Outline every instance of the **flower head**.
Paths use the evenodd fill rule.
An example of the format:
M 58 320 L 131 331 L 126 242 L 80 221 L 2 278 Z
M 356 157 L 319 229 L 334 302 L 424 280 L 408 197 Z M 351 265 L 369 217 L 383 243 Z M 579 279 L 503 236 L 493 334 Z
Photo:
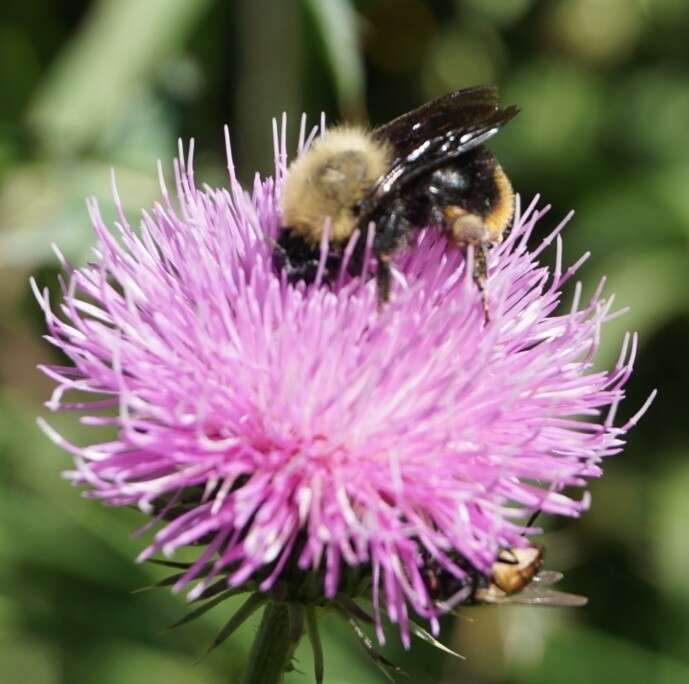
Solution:
M 78 447 L 44 427 L 74 457 L 75 468 L 66 475 L 93 496 L 115 506 L 136 505 L 162 524 L 141 559 L 201 542 L 201 554 L 177 582 L 178 589 L 202 577 L 191 591 L 195 597 L 220 573 L 234 586 L 253 580 L 262 592 L 298 571 L 318 578 L 323 599 L 334 597 L 359 569 L 368 579 L 378 625 L 385 613 L 408 640 L 408 608 L 434 622 L 438 609 L 423 572 L 428 559 L 459 578 L 471 567 L 487 574 L 500 548 L 526 545 L 524 518 L 532 510 L 575 517 L 588 506 L 588 497 L 570 493 L 601 473 L 600 460 L 621 450 L 625 433 L 636 419 L 617 427 L 612 421 L 635 358 L 636 337 L 628 337 L 613 370 L 594 371 L 592 362 L 603 323 L 614 315 L 600 287 L 585 302 L 578 284 L 569 310 L 558 313 L 564 285 L 584 259 L 563 271 L 560 225 L 534 250 L 526 246 L 545 210 L 518 210 L 510 236 L 490 253 L 488 291 L 490 321 L 485 321 L 482 301 L 463 256 L 430 228 L 396 259 L 391 301 L 379 309 L 373 279 L 342 274 L 333 284 L 292 285 L 273 267 L 273 242 L 280 225 L 280 192 L 287 160 L 284 137 L 277 146 L 275 179 L 256 180 L 250 193 L 241 188 L 230 161 L 229 188 L 196 187 L 190 154 L 176 163 L 177 207 L 161 178 L 162 200 L 142 216 L 139 231 L 130 226 L 115 193 L 119 218 L 114 231 L 107 228 L 93 199 L 87 204 L 97 240 L 93 262 L 78 269 L 66 263 L 60 317 L 51 310 L 47 294 L 35 290 L 46 316 L 50 339 L 72 363 L 42 368 L 58 385 L 48 405 L 53 410 L 77 410 L 92 426 L 116 426 L 116 439 Z M 555 269 L 539 264 L 540 253 L 555 241 Z M 73 390 L 97 396 L 91 401 L 67 402 L 65 395 Z

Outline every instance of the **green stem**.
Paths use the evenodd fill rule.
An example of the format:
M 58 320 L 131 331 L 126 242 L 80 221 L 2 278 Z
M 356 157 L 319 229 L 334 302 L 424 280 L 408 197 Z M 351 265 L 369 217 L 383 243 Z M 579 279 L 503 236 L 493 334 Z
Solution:
M 248 664 L 241 680 L 242 684 L 280 684 L 283 680 L 283 676 L 286 670 L 290 668 L 290 661 L 293 653 L 303 633 L 303 607 L 293 604 L 270 602 L 265 608 L 260 626 L 250 652 Z

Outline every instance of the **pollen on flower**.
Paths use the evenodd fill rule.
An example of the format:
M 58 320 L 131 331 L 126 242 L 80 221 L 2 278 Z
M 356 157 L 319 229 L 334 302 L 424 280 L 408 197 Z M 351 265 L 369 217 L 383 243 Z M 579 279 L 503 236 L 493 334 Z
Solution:
M 593 360 L 603 324 L 618 314 L 601 285 L 587 298 L 576 284 L 572 306 L 561 311 L 562 290 L 585 258 L 565 269 L 560 233 L 569 216 L 544 241 L 529 248 L 531 233 L 548 210 L 518 206 L 511 234 L 490 252 L 487 290 L 492 318 L 486 323 L 481 298 L 462 255 L 430 227 L 393 261 L 395 277 L 390 302 L 380 309 L 373 280 L 345 273 L 329 286 L 289 284 L 273 266 L 273 244 L 281 223 L 279 199 L 287 163 L 284 129 L 276 138 L 276 176 L 255 182 L 249 192 L 236 179 L 228 142 L 229 178 L 228 188 L 196 187 L 191 150 L 175 163 L 176 200 L 161 179 L 161 201 L 142 214 L 138 228 L 131 227 L 115 192 L 118 218 L 113 230 L 105 225 L 94 199 L 87 204 L 97 243 L 91 263 L 77 268 L 60 256 L 64 272 L 61 307 L 53 312 L 47 292 L 32 284 L 47 321 L 49 339 L 72 363 L 41 368 L 57 384 L 47 408 L 77 411 L 88 426 L 116 426 L 116 438 L 77 447 L 42 422 L 47 434 L 74 457 L 75 467 L 66 476 L 94 497 L 114 506 L 136 505 L 160 526 L 140 560 L 198 543 L 200 554 L 174 586 L 198 596 L 221 574 L 232 586 L 254 579 L 262 592 L 302 571 L 317 578 L 322 598 L 334 598 L 358 573 L 368 579 L 378 625 L 386 615 L 408 642 L 408 609 L 436 624 L 443 605 L 434 600 L 423 570 L 429 559 L 459 579 L 471 568 L 488 574 L 501 548 L 526 546 L 524 519 L 533 511 L 576 517 L 588 506 L 588 494 L 574 495 L 601 472 L 601 460 L 622 450 L 625 434 L 640 415 L 619 426 L 613 420 L 636 358 L 637 336 L 626 336 L 617 365 L 607 371 L 594 370 Z M 555 264 L 552 269 L 538 262 L 542 252 L 554 242 Z M 302 122 L 299 151 L 313 141 Z M 66 399 L 71 392 L 95 395 L 94 401 Z

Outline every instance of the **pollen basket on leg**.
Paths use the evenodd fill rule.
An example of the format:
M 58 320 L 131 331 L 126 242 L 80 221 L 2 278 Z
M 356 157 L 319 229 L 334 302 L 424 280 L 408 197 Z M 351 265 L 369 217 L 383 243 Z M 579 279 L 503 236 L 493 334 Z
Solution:
M 385 145 L 375 140 L 361 128 L 345 127 L 330 130 L 314 142 L 312 146 L 289 167 L 283 190 L 282 211 L 282 224 L 314 245 L 319 242 L 326 220 L 331 219 L 331 240 L 341 242 L 347 239 L 355 229 L 357 220 L 353 210 L 357 202 L 363 198 L 389 166 L 391 153 Z
M 470 213 L 461 207 L 457 206 L 448 206 L 443 211 L 443 215 L 450 234 L 455 243 L 460 245 L 475 244 L 481 244 L 490 239 L 483 221 L 480 216 Z

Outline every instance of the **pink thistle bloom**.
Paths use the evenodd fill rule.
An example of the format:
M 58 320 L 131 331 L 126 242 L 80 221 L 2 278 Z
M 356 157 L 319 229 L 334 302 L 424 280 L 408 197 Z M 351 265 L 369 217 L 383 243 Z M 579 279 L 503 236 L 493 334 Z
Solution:
M 461 579 L 467 565 L 488 574 L 500 548 L 526 546 L 524 518 L 533 510 L 576 517 L 589 505 L 589 496 L 570 493 L 601 473 L 601 459 L 622 450 L 625 434 L 640 416 L 616 427 L 614 415 L 633 367 L 637 337 L 626 337 L 617 365 L 609 371 L 594 371 L 592 362 L 603 324 L 616 315 L 601 285 L 586 302 L 577 283 L 571 308 L 560 312 L 563 286 L 585 259 L 564 270 L 560 224 L 542 243 L 529 251 L 528 238 L 547 210 L 518 209 L 510 235 L 489 253 L 489 322 L 484 321 L 482 301 L 461 253 L 430 228 L 396 259 L 391 301 L 379 309 L 374 279 L 343 274 L 331 285 L 290 285 L 272 266 L 273 241 L 280 227 L 280 192 L 287 165 L 284 135 L 276 144 L 275 178 L 256 179 L 250 192 L 242 188 L 229 161 L 229 188 L 196 187 L 191 152 L 175 164 L 177 204 L 161 179 L 162 200 L 142 216 L 138 232 L 131 227 L 114 192 L 119 217 L 113 231 L 104 224 L 94 199 L 87 203 L 97 242 L 92 263 L 77 269 L 61 258 L 65 274 L 59 316 L 50 307 L 48 294 L 33 286 L 46 317 L 50 341 L 70 359 L 71 365 L 41 367 L 57 384 L 48 408 L 78 411 L 87 425 L 117 427 L 115 440 L 75 447 L 42 422 L 47 433 L 74 456 L 75 469 L 65 474 L 93 497 L 115 506 L 135 505 L 163 524 L 139 560 L 202 541 L 201 554 L 177 582 L 178 589 L 197 581 L 190 593 L 195 598 L 220 574 L 233 586 L 254 580 L 265 593 L 292 567 L 316 573 L 326 600 L 341 592 L 344 575 L 357 565 L 368 574 L 380 640 L 382 613 L 399 626 L 406 645 L 409 607 L 436 626 L 439 610 L 424 579 L 424 557 Z M 540 254 L 554 241 L 556 256 L 553 270 L 539 263 Z M 71 390 L 97 396 L 93 401 L 66 401 Z M 299 150 L 308 145 L 303 125 Z

